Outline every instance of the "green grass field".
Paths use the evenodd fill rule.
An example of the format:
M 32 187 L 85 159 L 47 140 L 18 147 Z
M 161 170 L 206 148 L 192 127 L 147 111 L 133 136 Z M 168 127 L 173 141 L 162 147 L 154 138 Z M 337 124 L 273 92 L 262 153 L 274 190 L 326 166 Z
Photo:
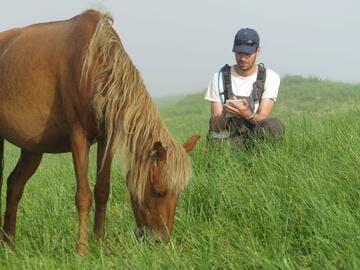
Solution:
M 135 224 L 119 162 L 115 161 L 112 172 L 112 186 L 107 215 L 106 242 L 100 243 L 90 236 L 90 255 L 84 259 L 75 254 L 75 242 L 77 234 L 77 214 L 74 200 L 75 184 L 71 155 L 46 155 L 38 170 L 27 185 L 19 208 L 16 240 L 17 248 L 15 253 L 0 247 L 0 269 L 360 269 L 360 107 L 360 85 L 332 82 L 296 76 L 288 76 L 283 79 L 278 100 L 273 115 L 279 117 L 286 124 L 286 136 L 283 142 L 277 145 L 260 142 L 252 149 L 227 145 L 204 153 L 204 138 L 191 154 L 193 165 L 193 177 L 190 184 L 180 197 L 171 244 L 157 246 L 147 241 L 137 241 L 133 234 Z M 209 103 L 203 100 L 203 92 L 176 100 L 172 98 L 169 106 L 162 98 L 160 110 L 169 129 L 177 140 L 184 141 L 194 133 L 206 135 L 210 110 Z M 6 143 L 5 162 L 5 177 L 14 168 L 20 150 Z M 93 186 L 95 177 L 95 146 L 92 150 L 90 178 Z M 3 213 L 4 209 L 6 183 L 2 191 Z M 89 220 L 89 229 L 92 229 L 93 210 Z

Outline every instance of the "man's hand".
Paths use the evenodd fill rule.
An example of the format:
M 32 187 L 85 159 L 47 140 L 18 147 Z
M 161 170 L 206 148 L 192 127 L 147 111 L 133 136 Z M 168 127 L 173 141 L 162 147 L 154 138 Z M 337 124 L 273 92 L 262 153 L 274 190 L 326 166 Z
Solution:
M 253 115 L 246 100 L 242 99 L 241 101 L 228 100 L 223 106 L 220 102 L 212 102 L 211 109 L 211 123 L 213 131 L 220 131 L 225 129 L 227 122 L 225 118 L 225 112 L 228 112 L 246 118 L 244 119 L 248 119 Z M 255 123 L 267 118 L 270 114 L 274 105 L 274 99 L 265 98 L 261 100 L 258 112 L 252 117 L 251 121 L 255 122 Z
M 237 100 L 227 100 L 226 104 L 224 104 L 224 110 L 227 112 L 237 115 L 246 119 L 251 118 L 249 117 L 253 114 L 252 113 L 246 99 L 239 99 Z

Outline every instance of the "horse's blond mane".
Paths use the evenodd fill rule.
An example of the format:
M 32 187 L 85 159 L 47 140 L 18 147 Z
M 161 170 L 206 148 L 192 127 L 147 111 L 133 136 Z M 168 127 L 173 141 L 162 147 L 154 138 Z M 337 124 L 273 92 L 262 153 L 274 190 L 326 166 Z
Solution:
M 81 79 L 81 84 L 91 88 L 95 93 L 93 103 L 99 129 L 104 130 L 106 138 L 106 151 L 113 154 L 118 146 L 122 146 L 124 160 L 127 160 L 127 184 L 130 192 L 141 202 L 143 198 L 145 185 L 150 175 L 150 155 L 155 141 L 160 141 L 167 151 L 165 176 L 169 189 L 175 192 L 180 192 L 186 185 L 190 176 L 190 163 L 184 148 L 176 142 L 165 127 L 159 113 L 146 90 L 145 86 L 139 72 L 129 58 L 112 26 L 113 21 L 110 15 L 99 13 L 101 16 L 84 56 Z

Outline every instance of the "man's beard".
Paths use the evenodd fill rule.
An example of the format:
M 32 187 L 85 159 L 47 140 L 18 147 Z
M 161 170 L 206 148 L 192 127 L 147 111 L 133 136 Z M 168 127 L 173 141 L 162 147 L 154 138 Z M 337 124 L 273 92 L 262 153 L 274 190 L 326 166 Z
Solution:
M 239 64 L 237 64 L 239 69 L 242 71 L 248 71 L 252 69 L 255 63 L 255 60 L 251 62 L 243 61 L 237 63 Z

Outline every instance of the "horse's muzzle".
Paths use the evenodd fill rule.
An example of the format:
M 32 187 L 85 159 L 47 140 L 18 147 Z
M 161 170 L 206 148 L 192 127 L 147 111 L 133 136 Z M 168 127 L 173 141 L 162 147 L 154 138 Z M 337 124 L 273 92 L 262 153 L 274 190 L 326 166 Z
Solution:
M 142 239 L 147 238 L 151 239 L 154 243 L 159 244 L 163 242 L 167 243 L 170 240 L 166 239 L 162 240 L 161 237 L 155 236 L 151 229 L 147 227 L 137 227 L 135 231 L 135 236 L 137 240 L 141 240 Z
M 136 228 L 134 233 L 137 240 L 141 240 L 145 235 L 144 229 L 142 228 Z

